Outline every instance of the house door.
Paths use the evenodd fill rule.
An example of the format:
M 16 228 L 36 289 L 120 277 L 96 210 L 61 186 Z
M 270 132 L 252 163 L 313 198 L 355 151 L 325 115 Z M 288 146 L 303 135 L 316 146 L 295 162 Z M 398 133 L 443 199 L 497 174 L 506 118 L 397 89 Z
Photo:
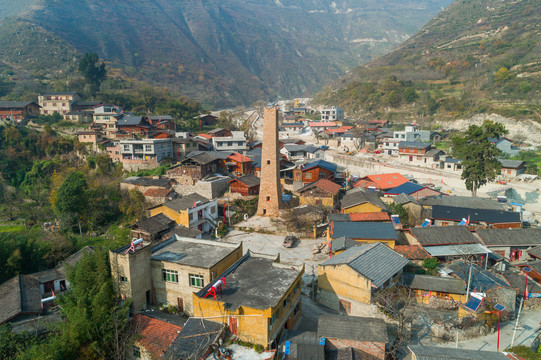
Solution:
M 184 311 L 183 304 L 183 299 L 179 297 L 177 300 L 178 302 L 178 306 L 179 312 L 183 312 Z
M 230 317 L 229 320 L 229 327 L 231 334 L 236 335 L 237 335 L 238 320 L 236 318 L 232 317 Z
M 61 291 L 65 291 L 66 289 L 66 284 L 65 280 L 61 280 L 60 283 L 60 289 Z
M 146 302 L 147 306 L 151 305 L 151 291 L 149 290 L 147 291 L 146 292 Z
M 413 160 L 413 156 L 409 156 L 409 162 L 412 162 Z

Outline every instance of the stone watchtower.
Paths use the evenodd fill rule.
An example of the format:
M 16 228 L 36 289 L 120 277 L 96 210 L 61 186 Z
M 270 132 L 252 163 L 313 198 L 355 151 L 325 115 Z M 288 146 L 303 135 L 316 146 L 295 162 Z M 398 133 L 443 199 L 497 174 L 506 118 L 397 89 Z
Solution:
M 264 109 L 264 117 L 261 164 L 260 187 L 257 215 L 262 216 L 267 216 L 276 217 L 280 216 L 279 210 L 282 206 L 281 189 L 279 174 L 280 166 L 278 130 L 278 107 L 269 107 Z

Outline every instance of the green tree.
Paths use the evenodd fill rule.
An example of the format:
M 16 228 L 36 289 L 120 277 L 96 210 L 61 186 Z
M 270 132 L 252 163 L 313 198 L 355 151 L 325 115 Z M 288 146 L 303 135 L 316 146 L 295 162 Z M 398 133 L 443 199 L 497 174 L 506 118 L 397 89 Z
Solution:
M 391 211 L 392 215 L 399 215 L 399 217 L 400 221 L 404 228 L 408 228 L 410 225 L 410 220 L 409 215 L 407 211 L 401 204 L 391 203 L 387 205 Z
M 452 138 L 453 148 L 453 154 L 462 160 L 462 179 L 465 180 L 466 188 L 472 192 L 472 196 L 475 197 L 478 189 L 489 181 L 494 180 L 501 170 L 501 165 L 497 158 L 502 152 L 489 140 L 500 137 L 508 132 L 505 128 L 503 124 L 485 120 L 481 126 L 474 125 L 470 125 L 465 134 L 456 136 Z
M 495 80 L 499 82 L 504 82 L 510 79 L 511 77 L 511 75 L 508 69 L 504 67 L 501 67 L 494 75 Z
M 79 63 L 79 71 L 84 77 L 86 82 L 90 87 L 90 91 L 93 97 L 99 90 L 102 82 L 106 77 L 106 69 L 104 63 L 99 64 L 99 59 L 97 54 L 93 53 L 86 53 Z
M 64 226 L 72 226 L 78 222 L 83 214 L 87 206 L 86 202 L 87 198 L 88 185 L 85 177 L 81 172 L 73 171 L 66 177 L 57 192 L 55 207 L 55 211 L 59 217 Z

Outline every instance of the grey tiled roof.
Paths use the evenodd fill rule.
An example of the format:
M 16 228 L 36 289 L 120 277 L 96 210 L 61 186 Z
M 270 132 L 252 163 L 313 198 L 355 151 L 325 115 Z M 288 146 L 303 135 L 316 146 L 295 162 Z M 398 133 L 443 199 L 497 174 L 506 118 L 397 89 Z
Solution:
M 466 196 L 458 196 L 438 195 L 436 196 L 431 196 L 420 199 L 419 203 L 424 206 L 429 206 L 440 205 L 454 207 L 465 207 L 477 209 L 486 209 L 503 210 L 503 206 L 496 201 L 489 199 L 476 197 Z
M 158 214 L 156 215 L 144 220 L 142 220 L 132 225 L 132 228 L 140 229 L 149 233 L 150 234 L 156 234 L 169 229 L 174 221 L 174 220 L 163 214 Z
M 362 188 L 358 188 L 353 190 L 348 191 L 341 201 L 342 208 L 347 208 L 355 206 L 361 204 L 365 203 L 369 203 L 378 207 L 385 209 L 386 207 L 379 197 L 373 192 Z
M 502 353 L 485 351 L 460 349 L 446 348 L 423 346 L 419 346 L 407 345 L 413 355 L 415 355 L 415 360 L 503 360 L 508 359 L 507 356 Z
M 484 270 L 476 264 L 472 264 L 471 269 L 471 284 L 470 289 L 475 289 L 479 292 L 485 292 L 485 291 L 501 287 L 509 288 L 510 287 L 507 281 L 500 277 L 501 276 Z M 456 261 L 446 266 L 454 273 L 454 274 L 464 281 L 467 282 L 470 276 L 470 263 L 466 261 Z
M 320 339 L 315 332 L 304 331 L 306 332 L 284 330 L 281 338 L 281 342 L 280 346 L 285 345 L 286 340 L 290 342 L 290 353 L 287 357 L 288 360 L 325 360 L 324 346 L 320 344 Z
M 361 245 L 360 243 L 348 237 L 342 237 L 334 239 L 331 243 L 332 243 L 332 251 L 338 251 L 345 250 L 352 247 Z
M 260 178 L 255 175 L 251 174 L 250 174 L 234 179 L 250 187 L 256 186 L 260 184 Z
M 375 318 L 369 318 L 352 316 L 324 314 L 319 316 L 318 323 L 318 329 L 317 333 L 318 337 L 348 340 L 363 341 L 379 342 L 388 343 L 387 325 L 384 320 Z
M 183 197 L 170 201 L 164 203 L 163 205 L 168 207 L 178 212 L 182 210 L 191 209 L 194 205 L 194 203 L 199 201 L 201 205 L 210 201 L 206 198 L 196 193 L 192 193 Z
M 521 222 L 520 213 L 510 211 L 485 209 L 479 209 L 464 207 L 445 206 L 435 205 L 432 208 L 432 218 L 437 219 L 459 221 L 463 218 L 468 218 L 469 216 L 471 222 L 485 222 L 489 224 L 500 223 L 512 223 Z
M 134 116 L 124 115 L 121 119 L 117 121 L 117 126 L 131 126 L 138 125 L 142 122 L 143 118 L 142 116 Z
M 404 274 L 401 280 L 402 284 L 411 288 L 421 290 L 443 292 L 454 294 L 466 294 L 465 287 L 466 289 L 466 284 L 462 280 L 454 278 L 445 278 L 437 276 L 414 274 Z
M 434 227 L 420 228 L 411 228 L 410 230 L 412 233 L 422 246 L 458 244 L 478 243 L 480 242 L 465 226 L 432 226 Z
M 401 205 L 409 203 L 413 203 L 419 205 L 418 201 L 410 195 L 408 195 L 403 193 L 393 197 L 393 201 L 397 204 Z
M 524 161 L 518 160 L 499 159 L 498 160 L 501 164 L 503 168 L 510 168 L 514 169 L 518 168 L 524 164 Z
M 171 185 L 171 179 L 163 178 L 153 179 L 155 178 L 149 177 L 143 177 L 131 176 L 119 182 L 124 183 L 140 186 L 166 187 L 169 188 Z
M 490 246 L 510 246 L 514 245 L 521 246 L 537 246 L 541 245 L 541 228 L 518 228 L 516 229 L 480 229 L 476 231 L 485 245 Z
M 218 323 L 203 319 L 189 318 L 184 326 L 169 348 L 168 348 L 163 357 L 164 360 L 191 359 L 199 359 L 204 357 L 209 347 L 216 342 L 224 330 L 225 325 L 221 323 Z
M 537 246 L 527 251 L 530 255 L 535 256 L 533 257 L 541 258 L 541 246 Z
M 373 243 L 352 247 L 341 253 L 320 264 L 320 266 L 347 265 L 363 276 L 371 280 L 373 284 L 379 288 L 396 273 L 402 271 L 403 267 L 409 263 L 409 260 L 405 258 L 387 246 L 381 243 Z
M 33 101 L 0 101 L 0 108 L 23 108 L 28 105 L 33 103 L 36 105 Z

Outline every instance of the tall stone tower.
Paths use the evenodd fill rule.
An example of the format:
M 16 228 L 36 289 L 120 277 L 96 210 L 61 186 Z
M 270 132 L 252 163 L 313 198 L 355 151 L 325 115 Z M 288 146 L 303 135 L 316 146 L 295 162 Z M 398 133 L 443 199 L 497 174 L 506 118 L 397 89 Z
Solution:
M 257 215 L 264 216 L 278 217 L 280 214 L 279 210 L 282 206 L 281 189 L 279 174 L 280 167 L 278 129 L 278 107 L 265 107 L 264 112 L 263 137 L 262 144 L 261 171 L 260 188 Z

